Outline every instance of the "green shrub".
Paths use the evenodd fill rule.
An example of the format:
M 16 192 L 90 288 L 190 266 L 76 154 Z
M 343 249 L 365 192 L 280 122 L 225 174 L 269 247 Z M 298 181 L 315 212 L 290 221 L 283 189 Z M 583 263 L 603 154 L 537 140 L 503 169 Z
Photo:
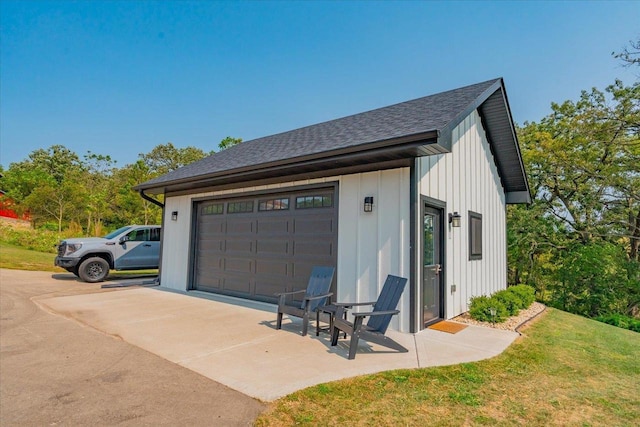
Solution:
M 45 230 L 36 230 L 28 228 L 16 228 L 0 224 L 0 240 L 6 243 L 31 250 L 42 252 L 55 253 L 56 249 L 55 247 L 63 236 L 61 236 L 56 232 Z
M 505 307 L 507 311 L 509 316 L 517 315 L 523 306 L 523 302 L 517 293 L 511 291 L 507 289 L 499 291 L 492 295 L 491 299 L 492 298 L 501 302 Z
M 535 300 L 535 289 L 529 285 L 522 285 L 512 286 L 506 289 L 509 291 L 517 295 L 522 302 L 521 309 L 525 309 L 529 307 Z
M 517 315 L 521 309 L 528 308 L 535 300 L 535 289 L 527 285 L 517 285 L 495 293 L 489 297 L 485 296 L 471 297 L 470 304 L 469 313 L 472 318 L 479 321 L 495 322 L 499 323 L 504 321 L 509 316 Z M 495 308 L 496 312 L 495 317 L 491 315 L 491 308 Z
M 42 223 L 37 226 L 37 230 L 44 231 L 57 232 L 58 230 L 58 223 L 46 222 Z
M 640 264 L 635 260 L 628 260 L 624 245 L 595 240 L 588 243 L 575 242 L 567 247 L 561 254 L 561 258 L 557 261 L 556 280 L 551 290 L 551 305 L 569 312 L 591 318 L 612 313 L 625 313 L 628 307 L 637 302 L 638 282 L 638 268 Z
M 601 322 L 625 329 L 628 329 L 636 332 L 640 332 L 640 320 L 627 316 L 620 314 L 609 314 L 596 317 L 594 319 Z
M 472 318 L 479 321 L 502 323 L 509 316 L 508 311 L 504 304 L 496 298 L 484 296 L 479 296 L 477 297 L 472 297 L 470 301 L 470 306 L 469 313 Z M 491 309 L 495 309 L 495 316 L 492 316 Z
M 15 246 L 40 252 L 55 253 L 58 243 L 62 240 L 67 238 L 87 236 L 80 225 L 75 222 L 71 222 L 68 227 L 60 233 L 57 232 L 57 224 L 54 231 L 50 230 L 51 224 L 43 224 L 36 229 L 30 228 L 20 228 L 0 223 L 0 241 Z M 107 233 L 100 226 L 98 230 L 101 236 Z

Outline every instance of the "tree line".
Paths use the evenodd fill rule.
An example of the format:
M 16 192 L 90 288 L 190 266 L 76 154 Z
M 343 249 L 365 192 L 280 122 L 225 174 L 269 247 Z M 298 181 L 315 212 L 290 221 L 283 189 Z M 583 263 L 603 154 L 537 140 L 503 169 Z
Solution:
M 617 316 L 640 317 L 640 84 L 637 80 L 629 86 L 617 80 L 602 91 L 595 88 L 583 91 L 577 100 L 551 104 L 551 113 L 538 122 L 525 123 L 517 130 L 524 163 L 533 198 L 531 206 L 508 206 L 509 284 L 529 284 L 537 290 L 538 298 L 558 308 L 588 317 Z M 618 54 L 614 54 L 625 66 L 636 67 L 640 66 L 640 39 Z
M 534 286 L 540 295 L 559 308 L 590 317 L 611 313 L 638 315 L 640 304 L 640 85 L 624 86 L 619 80 L 601 92 L 596 89 L 584 91 L 578 100 L 552 105 L 552 113 L 537 123 L 526 123 L 518 131 L 523 158 L 534 198 L 531 206 L 508 206 L 509 279 L 511 283 L 525 283 Z
M 13 208 L 19 213 L 28 212 L 34 227 L 53 229 L 60 232 L 65 228 L 71 227 L 89 236 L 99 236 L 105 234 L 105 230 L 112 230 L 128 224 L 160 224 L 162 214 L 159 207 L 143 199 L 132 188 L 136 185 L 213 154 L 195 147 L 177 148 L 171 142 L 154 147 L 149 153 L 140 153 L 136 162 L 117 168 L 116 163 L 109 155 L 88 152 L 81 157 L 61 144 L 54 145 L 46 149 L 38 149 L 29 154 L 26 160 L 10 164 L 6 171 L 1 168 L 0 188 L 13 203 Z M 241 142 L 241 138 L 227 137 L 220 142 L 219 148 L 224 149 Z

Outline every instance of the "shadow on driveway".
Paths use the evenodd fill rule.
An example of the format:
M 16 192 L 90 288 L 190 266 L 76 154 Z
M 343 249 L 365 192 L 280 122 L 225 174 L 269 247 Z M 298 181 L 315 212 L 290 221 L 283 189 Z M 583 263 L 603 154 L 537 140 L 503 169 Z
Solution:
M 126 281 L 142 281 L 153 280 L 158 277 L 158 273 L 134 273 L 112 272 L 103 282 Z M 77 282 L 84 283 L 80 278 L 71 273 L 55 273 L 51 275 L 51 279 L 52 278 L 59 281 L 73 281 Z

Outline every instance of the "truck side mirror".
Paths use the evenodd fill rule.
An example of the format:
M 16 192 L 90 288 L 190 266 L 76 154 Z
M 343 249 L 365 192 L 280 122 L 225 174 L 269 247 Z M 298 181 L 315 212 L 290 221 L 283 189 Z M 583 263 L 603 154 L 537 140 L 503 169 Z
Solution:
M 126 236 L 122 236 L 119 240 L 120 245 L 121 244 L 125 244 L 128 240 L 129 242 L 129 237 L 128 235 L 124 235 Z

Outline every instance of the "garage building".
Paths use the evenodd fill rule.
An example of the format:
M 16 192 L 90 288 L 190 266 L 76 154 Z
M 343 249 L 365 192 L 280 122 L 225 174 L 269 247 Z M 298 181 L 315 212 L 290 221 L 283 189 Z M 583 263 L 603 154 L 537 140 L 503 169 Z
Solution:
M 530 202 L 530 194 L 503 81 L 501 78 L 254 140 L 247 141 L 136 187 L 145 196 L 164 194 L 163 243 L 160 286 L 181 291 L 203 291 L 273 303 L 276 292 L 304 289 L 313 265 L 333 265 L 337 270 L 332 287 L 339 301 L 370 301 L 376 298 L 388 273 L 410 279 L 399 305 L 400 312 L 390 327 L 403 332 L 416 332 L 441 319 L 449 319 L 467 310 L 470 297 L 489 294 L 506 287 L 506 204 Z

